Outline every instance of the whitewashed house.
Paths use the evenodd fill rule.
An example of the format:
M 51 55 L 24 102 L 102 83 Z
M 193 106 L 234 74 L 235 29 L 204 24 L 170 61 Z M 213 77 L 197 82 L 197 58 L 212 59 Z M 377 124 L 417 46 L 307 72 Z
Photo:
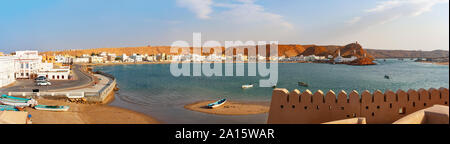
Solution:
M 15 77 L 19 79 L 28 79 L 34 77 L 36 77 L 36 75 L 40 67 L 41 62 L 43 57 L 38 55 L 38 51 L 16 51 L 15 55 L 14 56 Z
M 3 87 L 11 84 L 16 81 L 15 77 L 14 58 L 13 56 L 0 56 L 0 87 Z

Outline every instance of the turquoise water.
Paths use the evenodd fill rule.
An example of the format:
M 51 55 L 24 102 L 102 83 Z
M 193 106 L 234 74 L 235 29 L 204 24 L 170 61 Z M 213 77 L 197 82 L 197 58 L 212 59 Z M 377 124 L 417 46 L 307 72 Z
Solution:
M 183 106 L 187 104 L 203 100 L 210 100 L 222 98 L 227 98 L 233 101 L 248 101 L 269 102 L 271 98 L 273 88 L 262 88 L 257 86 L 253 88 L 244 90 L 240 88 L 244 84 L 253 83 L 266 78 L 245 76 L 221 77 L 175 77 L 170 74 L 170 64 L 156 64 L 152 65 L 128 65 L 102 66 L 96 67 L 96 70 L 101 70 L 116 76 L 120 89 L 116 96 L 116 100 L 111 105 L 123 107 L 148 114 L 165 123 L 265 123 L 267 118 L 267 114 L 263 114 L 242 116 L 224 116 L 205 114 L 184 109 Z M 301 81 L 309 84 L 308 88 L 313 92 L 320 90 L 325 91 L 331 90 L 338 92 L 341 90 L 349 91 L 354 90 L 361 91 L 366 90 L 373 91 L 378 89 L 384 91 L 389 89 L 395 91 L 399 89 L 407 90 L 409 89 L 449 87 L 449 66 L 420 63 L 410 61 L 389 60 L 385 61 L 378 61 L 379 65 L 369 66 L 357 66 L 322 64 L 296 63 L 279 63 L 279 77 L 277 86 L 281 88 L 285 88 L 289 90 L 298 89 L 303 92 L 305 87 L 298 87 L 297 82 Z M 389 75 L 392 79 L 385 79 L 384 75 Z

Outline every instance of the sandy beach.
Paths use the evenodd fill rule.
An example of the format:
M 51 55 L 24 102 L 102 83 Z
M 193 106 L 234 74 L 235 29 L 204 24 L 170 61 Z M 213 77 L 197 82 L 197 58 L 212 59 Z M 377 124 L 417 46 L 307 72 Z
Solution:
M 129 110 L 117 107 L 105 105 L 106 104 L 85 104 L 69 103 L 64 100 L 60 100 L 38 99 L 38 104 L 49 105 L 66 105 L 71 107 L 67 112 L 56 112 L 35 110 L 35 109 L 28 107 L 26 109 L 27 112 L 32 115 L 33 124 L 159 124 L 160 122 L 153 118 L 144 114 Z
M 230 101 L 226 102 L 223 106 L 213 109 L 207 108 L 206 105 L 215 101 L 199 101 L 201 102 L 196 102 L 191 104 L 185 105 L 187 106 L 183 107 L 189 110 L 200 112 L 211 114 L 224 115 L 245 115 L 258 114 L 267 113 L 269 110 L 269 104 L 265 102 L 256 103 L 256 102 L 250 103 L 252 102 L 234 102 Z
M 430 63 L 438 65 L 449 65 L 449 62 L 432 62 L 422 61 L 422 63 Z

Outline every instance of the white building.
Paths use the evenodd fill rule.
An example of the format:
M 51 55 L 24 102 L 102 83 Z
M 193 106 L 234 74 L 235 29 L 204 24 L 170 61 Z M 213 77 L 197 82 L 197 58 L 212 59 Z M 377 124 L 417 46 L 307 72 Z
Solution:
M 76 63 L 89 63 L 89 58 L 85 57 L 81 58 L 74 58 L 73 62 Z
M 42 56 L 40 56 L 38 55 L 38 51 L 16 51 L 14 58 L 15 78 L 20 79 L 27 79 L 35 77 L 40 67 Z
M 40 71 L 38 72 L 38 76 L 44 76 L 48 78 L 50 80 L 68 80 L 70 77 L 70 69 L 68 68 L 63 68 L 57 69 L 51 68 L 53 69 L 49 69 L 45 71 Z
M 15 83 L 15 78 L 14 57 L 10 56 L 0 56 L 0 87 L 3 87 L 12 84 L 14 81 Z
M 341 56 L 340 50 L 338 50 L 338 55 L 334 60 L 334 62 L 340 63 L 345 62 L 351 62 L 357 59 L 357 57 L 356 56 L 352 56 L 349 58 L 345 58 Z
M 142 62 L 143 61 L 143 57 L 142 56 L 137 54 L 133 54 L 130 58 L 134 60 L 134 62 Z
M 120 55 L 122 56 L 118 56 L 122 61 L 123 62 L 128 62 L 129 61 L 129 57 L 125 54 Z

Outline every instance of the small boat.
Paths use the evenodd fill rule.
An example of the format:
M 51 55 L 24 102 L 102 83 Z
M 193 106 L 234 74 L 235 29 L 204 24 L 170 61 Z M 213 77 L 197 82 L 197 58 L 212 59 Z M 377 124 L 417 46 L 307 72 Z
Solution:
M 5 105 L 0 105 L 0 111 L 19 111 L 15 106 Z
M 12 106 L 21 107 L 25 107 L 30 106 L 37 105 L 37 101 L 33 99 L 27 101 L 19 100 L 15 100 L 4 98 L 0 98 L 0 104 L 8 105 Z
M 210 108 L 216 108 L 221 106 L 226 103 L 227 100 L 226 99 L 222 99 L 220 100 L 219 100 L 213 103 L 208 104 L 207 107 Z
M 304 82 L 298 82 L 298 84 L 299 86 L 308 87 L 308 84 Z
M 54 111 L 68 111 L 69 107 L 70 106 L 55 106 L 41 105 L 37 105 L 33 107 L 38 110 Z
M 249 85 L 242 85 L 243 90 L 244 89 L 251 88 L 255 85 L 251 84 L 247 84 Z
M 385 79 L 389 79 L 391 78 L 387 75 L 385 75 L 384 77 Z
M 32 99 L 25 98 L 15 97 L 7 95 L 2 95 L 1 98 L 5 98 L 15 100 L 27 101 Z
M 0 98 L 0 100 L 8 101 L 9 102 L 22 103 L 26 103 L 30 100 L 20 100 L 16 99 L 4 98 Z

